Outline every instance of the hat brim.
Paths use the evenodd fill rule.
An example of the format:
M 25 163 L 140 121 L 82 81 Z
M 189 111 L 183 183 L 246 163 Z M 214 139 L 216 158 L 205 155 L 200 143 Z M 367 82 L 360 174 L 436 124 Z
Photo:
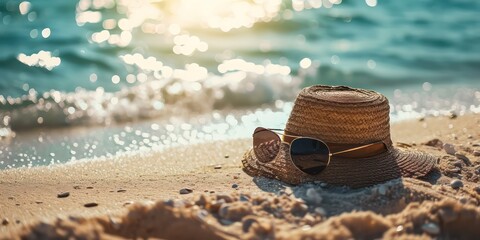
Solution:
M 296 185 L 307 182 L 320 181 L 325 182 L 329 184 L 357 188 L 369 186 L 397 178 L 402 177 L 410 177 L 417 178 L 422 177 L 429 173 L 435 165 L 437 158 L 429 154 L 418 151 L 409 151 L 396 148 L 392 148 L 380 154 L 366 158 L 352 158 L 332 157 L 327 168 L 317 175 L 312 176 L 301 171 L 295 167 L 290 157 L 288 144 L 283 143 L 276 158 L 269 162 L 265 163 L 258 161 L 252 148 L 244 154 L 242 161 L 244 172 L 251 176 L 261 176 L 276 179 L 287 183 Z

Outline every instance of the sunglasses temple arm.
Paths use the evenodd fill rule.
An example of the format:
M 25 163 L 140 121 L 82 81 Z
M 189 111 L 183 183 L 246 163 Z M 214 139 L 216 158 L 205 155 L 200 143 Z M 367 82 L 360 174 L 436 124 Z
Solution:
M 358 150 L 368 147 L 372 146 L 378 143 L 372 143 L 370 144 L 369 144 L 353 148 L 341 151 L 335 152 L 330 154 L 330 156 L 334 156 L 335 155 L 344 153 L 349 152 L 355 151 Z

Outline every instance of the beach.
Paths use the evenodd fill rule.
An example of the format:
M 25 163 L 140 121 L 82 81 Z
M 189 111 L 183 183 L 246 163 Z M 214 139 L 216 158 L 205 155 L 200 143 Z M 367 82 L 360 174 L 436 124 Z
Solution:
M 0 170 L 0 239 L 29 239 L 81 237 L 106 239 L 127 238 L 155 238 L 178 239 L 200 238 L 213 239 L 256 239 L 267 238 L 290 239 L 321 238 L 327 239 L 415 237 L 422 238 L 448 237 L 465 239 L 480 235 L 480 229 L 474 227 L 480 225 L 480 114 L 458 115 L 421 118 L 395 123 L 390 127 L 395 147 L 422 150 L 438 157 L 437 169 L 422 180 L 406 178 L 397 179 L 371 187 L 352 189 L 320 183 L 308 183 L 298 186 L 290 186 L 274 180 L 248 176 L 242 171 L 241 164 L 242 155 L 251 147 L 251 139 L 216 141 L 101 159 L 41 167 Z
M 275 239 L 474 238 L 479 235 L 480 149 L 480 91 L 478 80 L 480 73 L 479 1 L 427 1 L 245 0 L 135 0 L 100 0 L 50 1 L 0 0 L 0 211 L 0 239 Z M 252 132 L 258 127 L 281 129 L 320 139 L 331 146 L 321 146 L 323 156 L 306 161 L 285 161 L 287 153 L 305 155 L 284 144 L 276 156 L 276 165 L 258 165 L 244 157 L 252 146 Z M 316 104 L 296 122 L 289 118 L 295 114 L 299 92 L 314 85 L 346 87 L 374 91 L 379 100 L 370 108 L 361 108 L 369 101 L 345 100 L 346 106 L 327 108 Z M 275 168 L 288 172 L 275 180 L 255 175 Z M 322 175 L 306 176 L 305 168 L 320 172 L 319 159 L 331 167 Z M 295 180 L 301 180 L 323 180 L 297 186 L 286 184 Z M 361 166 L 353 168 L 354 156 L 368 157 Z M 415 153 L 402 154 L 402 150 L 427 152 L 435 157 Z M 313 125 L 323 126 L 320 135 L 312 134 Z M 276 139 L 269 136 L 257 147 Z M 400 174 L 423 179 L 399 178 Z M 377 185 L 365 187 L 375 178 Z M 354 189 L 332 183 L 361 187 Z M 391 149 L 390 132 L 395 149 Z

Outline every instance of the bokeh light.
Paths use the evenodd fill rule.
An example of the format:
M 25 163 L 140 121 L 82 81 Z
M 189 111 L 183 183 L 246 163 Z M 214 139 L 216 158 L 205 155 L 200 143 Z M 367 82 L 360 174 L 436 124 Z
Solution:
M 479 112 L 480 92 L 475 88 L 463 88 L 455 92 L 442 92 L 442 84 L 450 83 L 452 79 L 471 83 L 477 76 L 478 49 L 475 44 L 477 38 L 474 14 L 461 14 L 452 7 L 448 19 L 442 19 L 436 9 L 422 10 L 421 4 L 411 0 L 407 3 L 366 1 L 318 0 L 119 0 L 39 1 L 9 0 L 1 3 L 0 25 L 5 41 L 24 39 L 16 47 L 4 46 L 5 67 L 0 70 L 9 84 L 0 97 L 0 105 L 7 110 L 0 112 L 0 138 L 11 144 L 0 145 L 0 168 L 55 164 L 62 161 L 111 155 L 123 152 L 222 138 L 222 133 L 243 137 L 247 129 L 261 124 L 282 127 L 296 95 L 303 86 L 315 84 L 346 85 L 375 89 L 387 94 L 391 99 L 392 119 L 411 118 L 426 115 L 440 115 L 451 110 Z M 54 138 L 40 132 L 32 145 L 16 145 L 23 137 L 15 135 L 17 130 L 69 127 L 73 128 L 80 125 L 103 130 L 88 130 L 85 135 Z M 457 18 L 473 23 L 460 28 L 453 27 Z M 42 151 L 50 146 L 56 150 Z

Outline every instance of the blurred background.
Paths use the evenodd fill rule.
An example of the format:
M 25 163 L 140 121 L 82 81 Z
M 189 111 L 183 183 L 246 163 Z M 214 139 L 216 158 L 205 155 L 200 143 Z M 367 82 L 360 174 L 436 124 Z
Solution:
M 478 17 L 480 2 L 473 0 L 406 0 L 402 1 L 302 0 L 64 0 L 36 1 L 0 0 L 0 169 L 54 164 L 63 162 L 164 149 L 169 146 L 213 140 L 249 137 L 255 125 L 283 128 L 296 95 L 301 88 L 312 84 L 344 85 L 376 90 L 386 95 L 390 99 L 392 121 L 444 114 L 460 114 L 480 111 L 480 21 Z

